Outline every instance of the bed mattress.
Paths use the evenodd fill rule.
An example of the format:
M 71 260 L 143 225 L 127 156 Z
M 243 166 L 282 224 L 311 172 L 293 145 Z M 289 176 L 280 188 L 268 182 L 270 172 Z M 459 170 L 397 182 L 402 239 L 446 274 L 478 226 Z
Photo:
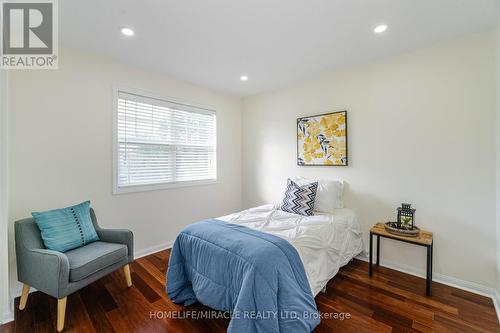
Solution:
M 329 280 L 345 265 L 353 258 L 363 251 L 363 246 L 361 228 L 356 215 L 352 210 L 347 208 L 337 209 L 332 213 L 316 213 L 312 216 L 302 216 L 282 211 L 275 205 L 268 204 L 217 218 L 226 222 L 243 226 L 280 237 L 288 241 L 297 251 L 304 266 L 310 287 L 313 295 L 317 295 L 326 285 Z

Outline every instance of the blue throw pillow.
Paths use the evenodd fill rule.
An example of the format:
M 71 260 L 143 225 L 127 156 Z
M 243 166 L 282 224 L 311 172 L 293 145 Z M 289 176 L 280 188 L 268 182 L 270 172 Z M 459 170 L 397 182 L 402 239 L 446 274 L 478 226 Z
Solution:
M 33 212 L 32 214 L 41 232 L 41 236 L 45 246 L 48 249 L 61 252 L 65 252 L 75 248 L 80 247 L 95 241 L 100 240 L 92 223 L 90 215 L 90 200 L 77 205 L 65 208 L 41 212 Z

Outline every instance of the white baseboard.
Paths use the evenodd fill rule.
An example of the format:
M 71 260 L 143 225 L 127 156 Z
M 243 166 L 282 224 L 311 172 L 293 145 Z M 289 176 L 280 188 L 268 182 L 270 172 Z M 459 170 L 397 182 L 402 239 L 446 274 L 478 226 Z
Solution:
M 500 296 L 498 292 L 498 291 L 495 290 L 494 295 L 492 298 L 495 308 L 497 316 L 497 317 L 500 323 Z
M 476 283 L 433 272 L 432 280 L 436 282 L 484 296 L 491 298 L 494 304 L 498 319 L 500 323 L 500 298 L 497 290 L 493 288 Z M 388 268 L 422 278 L 426 279 L 426 273 L 423 271 L 415 268 L 415 267 L 384 259 L 381 256 L 380 261 L 380 265 Z M 368 255 L 364 252 L 355 258 L 361 260 L 368 262 Z
M 135 251 L 134 255 L 134 259 L 138 259 L 145 256 L 161 251 L 167 249 L 172 248 L 172 247 L 174 243 L 173 241 L 169 241 L 155 246 Z
M 13 321 L 14 319 L 14 315 L 13 311 L 9 310 L 8 311 L 4 311 L 4 314 L 3 312 L 0 324 L 6 324 Z
M 20 282 L 16 282 L 15 286 L 11 289 L 12 301 L 16 298 L 21 296 L 23 287 L 23 284 Z M 32 287 L 31 286 L 29 292 L 30 294 L 37 291 L 37 289 Z

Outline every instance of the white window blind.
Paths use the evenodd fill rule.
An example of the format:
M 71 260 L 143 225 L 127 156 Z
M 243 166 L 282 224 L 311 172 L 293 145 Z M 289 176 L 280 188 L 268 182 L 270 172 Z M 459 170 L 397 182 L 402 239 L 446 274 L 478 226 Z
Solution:
M 116 182 L 118 189 L 141 185 L 185 183 L 212 180 L 216 180 L 216 115 L 214 111 L 119 91 L 117 98 L 117 177 Z

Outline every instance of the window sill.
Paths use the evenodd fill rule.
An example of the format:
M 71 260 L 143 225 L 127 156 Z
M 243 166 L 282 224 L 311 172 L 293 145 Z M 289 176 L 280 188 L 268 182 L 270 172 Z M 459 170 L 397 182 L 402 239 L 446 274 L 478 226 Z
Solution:
M 143 192 L 172 189 L 186 187 L 203 186 L 210 185 L 214 185 L 219 183 L 218 179 L 214 179 L 210 180 L 190 181 L 171 183 L 156 184 L 134 185 L 123 187 L 119 187 L 115 185 L 113 189 L 113 194 L 116 195 L 130 193 L 139 192 Z

